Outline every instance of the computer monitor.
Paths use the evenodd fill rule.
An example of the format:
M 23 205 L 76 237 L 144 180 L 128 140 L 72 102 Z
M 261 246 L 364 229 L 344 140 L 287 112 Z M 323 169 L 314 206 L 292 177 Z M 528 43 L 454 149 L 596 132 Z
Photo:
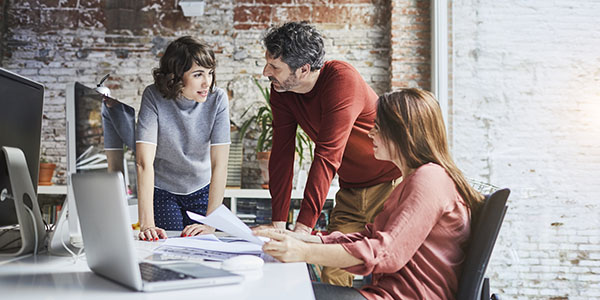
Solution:
M 43 109 L 43 97 L 44 89 L 43 85 L 4 69 L 0 68 L 0 129 L 0 146 L 7 146 L 21 149 L 25 155 L 31 180 L 35 191 L 37 191 L 40 153 L 41 132 Z
M 134 136 L 135 118 L 135 111 L 132 107 L 125 104 L 116 99 L 101 94 L 97 91 L 78 82 L 75 82 L 67 85 L 66 96 L 67 152 L 67 203 L 64 207 L 58 221 L 57 228 L 50 245 L 51 252 L 59 254 L 63 243 L 72 246 L 81 242 L 81 236 L 70 177 L 72 173 L 119 171 L 123 173 L 126 185 L 131 193 L 130 198 L 135 198 L 136 186 L 135 166 L 133 161 L 135 146 Z
M 43 109 L 44 86 L 38 83 L 4 69 L 0 68 L 0 210 L 0 226 L 20 225 L 19 237 L 15 237 L 15 243 L 3 246 L 1 250 L 5 250 L 18 244 L 23 247 L 15 253 L 28 252 L 34 248 L 30 245 L 25 245 L 30 241 L 35 241 L 38 246 L 45 236 L 45 230 L 37 201 L 37 191 Z M 29 234 L 35 234 L 37 239 L 30 237 Z

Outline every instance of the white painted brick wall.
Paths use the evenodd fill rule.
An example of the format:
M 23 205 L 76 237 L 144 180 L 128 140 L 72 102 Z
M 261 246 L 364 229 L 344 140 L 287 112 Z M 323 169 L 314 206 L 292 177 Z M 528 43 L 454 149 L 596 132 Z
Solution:
M 453 127 L 453 152 L 459 165 L 468 176 L 511 188 L 510 206 L 488 270 L 493 291 L 499 292 L 506 299 L 593 299 L 600 295 L 600 6 L 598 0 L 528 1 L 454 0 L 453 7 L 454 64 Z

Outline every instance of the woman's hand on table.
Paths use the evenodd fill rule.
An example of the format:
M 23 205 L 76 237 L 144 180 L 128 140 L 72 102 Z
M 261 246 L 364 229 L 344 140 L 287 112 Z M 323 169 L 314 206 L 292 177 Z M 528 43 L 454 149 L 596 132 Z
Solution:
M 138 236 L 140 240 L 151 241 L 156 241 L 160 239 L 166 239 L 167 237 L 166 231 L 164 229 L 154 226 L 150 226 L 146 227 L 141 227 Z
M 182 231 L 181 236 L 183 237 L 190 236 L 194 236 L 204 234 L 211 234 L 215 232 L 215 228 L 206 225 L 198 224 L 193 224 L 186 226 Z

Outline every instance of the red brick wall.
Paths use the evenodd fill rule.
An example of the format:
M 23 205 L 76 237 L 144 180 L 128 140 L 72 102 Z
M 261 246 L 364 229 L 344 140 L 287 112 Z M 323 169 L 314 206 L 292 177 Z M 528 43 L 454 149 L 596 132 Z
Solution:
M 342 27 L 350 25 L 354 27 L 362 27 L 383 26 L 389 22 L 389 18 L 382 18 L 382 12 L 388 9 L 389 1 L 379 0 L 324 0 L 320 1 L 316 0 L 310 1 L 277 0 L 273 1 L 265 0 L 237 0 L 234 10 L 234 28 L 242 30 L 249 29 L 265 29 L 271 24 L 276 24 L 294 20 L 305 20 L 315 24 L 326 24 L 333 27 Z M 374 10 L 380 10 L 381 12 L 374 12 Z
M 430 1 L 418 0 L 392 0 L 391 7 L 391 70 L 392 75 L 391 84 L 393 88 L 406 87 L 419 87 L 425 89 L 430 90 L 431 82 L 430 78 L 431 74 L 431 36 Z
M 0 43 L 0 66 L 43 83 L 46 87 L 43 128 L 42 156 L 59 165 L 55 183 L 63 183 L 66 159 L 65 90 L 67 84 L 76 80 L 92 87 L 107 73 L 113 74 L 107 82 L 115 97 L 137 108 L 144 87 L 152 82 L 151 72 L 167 44 L 177 36 L 192 35 L 204 40 L 215 48 L 218 64 L 217 71 L 218 85 L 229 92 L 232 122 L 239 125 L 242 112 L 260 96 L 250 77 L 260 78 L 266 87 L 267 83 L 261 74 L 264 62 L 264 50 L 260 42 L 261 35 L 268 26 L 286 21 L 306 20 L 313 23 L 325 35 L 326 59 L 339 59 L 351 63 L 378 94 L 388 91 L 393 86 L 408 85 L 429 86 L 429 64 L 428 1 L 350 0 L 207 0 L 204 15 L 199 17 L 185 18 L 174 0 L 0 0 L 0 8 L 7 7 L 7 14 L 0 13 L 0 24 L 6 24 L 6 32 Z M 245 157 L 249 167 L 244 167 L 244 185 L 253 185 L 259 181 L 258 167 L 253 165 L 253 140 L 246 140 Z M 414 25 L 397 23 L 398 18 Z

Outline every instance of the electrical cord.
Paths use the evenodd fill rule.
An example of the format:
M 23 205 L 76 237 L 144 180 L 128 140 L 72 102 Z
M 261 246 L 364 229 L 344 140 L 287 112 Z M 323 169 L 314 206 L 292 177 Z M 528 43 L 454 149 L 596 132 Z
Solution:
M 24 205 L 23 205 L 30 215 L 31 216 L 34 228 L 35 244 L 34 242 L 35 247 L 34 248 L 34 252 L 33 256 L 35 257 L 37 256 L 38 246 L 38 234 L 37 223 L 33 212 L 28 206 Z
M 33 215 L 33 213 L 30 208 L 25 205 L 23 205 L 28 211 L 31 215 L 34 226 L 35 240 L 35 242 L 34 257 L 37 253 L 37 246 L 38 242 L 37 237 L 38 234 L 35 219 Z M 15 198 L 10 194 L 6 188 L 4 188 L 0 193 L 0 200 L 5 201 L 3 200 L 9 199 L 15 202 Z M 0 250 L 13 249 L 17 249 L 20 247 L 6 248 L 6 247 L 11 244 L 20 240 L 21 240 L 21 237 L 17 238 L 16 238 L 0 247 Z M 23 230 L 22 225 L 20 230 Z M 6 233 L 7 232 L 3 232 L 2 235 Z
M 65 222 L 58 222 L 58 224 L 54 226 L 56 227 L 54 235 L 58 234 L 58 236 L 61 242 L 62 247 L 71 255 L 74 261 L 72 262 L 76 263 L 82 254 L 84 247 L 81 247 L 77 254 L 72 251 L 66 244 L 63 238 L 62 237 L 62 231 L 65 226 L 64 225 Z

